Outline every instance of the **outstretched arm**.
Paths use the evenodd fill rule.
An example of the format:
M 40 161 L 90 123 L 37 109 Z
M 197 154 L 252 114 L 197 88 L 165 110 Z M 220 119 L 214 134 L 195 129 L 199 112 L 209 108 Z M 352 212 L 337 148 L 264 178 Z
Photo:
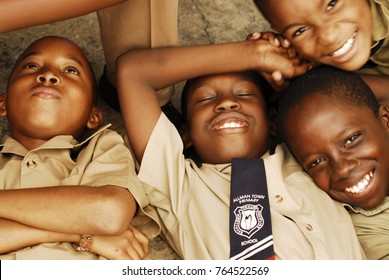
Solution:
M 30 246 L 45 242 L 57 242 L 61 241 L 68 242 L 78 242 L 80 239 L 80 235 L 73 234 L 69 234 L 57 233 L 43 230 L 27 226 L 20 223 L 5 219 L 0 218 L 0 254 L 6 253 Z
M 176 83 L 195 77 L 204 75 L 249 70 L 256 70 L 260 72 L 272 72 L 279 70 L 285 78 L 292 77 L 307 70 L 305 65 L 295 67 L 288 57 L 285 48 L 276 47 L 265 40 L 241 41 L 240 42 L 188 47 L 175 47 L 130 51 L 118 59 L 118 90 L 122 113 L 129 141 L 139 162 L 141 162 L 145 148 L 154 127 L 161 113 L 159 104 L 155 95 L 155 91 Z
M 38 25 L 66 19 L 82 15 L 101 9 L 127 1 L 125 0 L 79 0 L 70 2 L 67 0 L 57 0 L 53 1 L 49 0 L 0 0 L 0 32 L 6 32 L 26 27 Z

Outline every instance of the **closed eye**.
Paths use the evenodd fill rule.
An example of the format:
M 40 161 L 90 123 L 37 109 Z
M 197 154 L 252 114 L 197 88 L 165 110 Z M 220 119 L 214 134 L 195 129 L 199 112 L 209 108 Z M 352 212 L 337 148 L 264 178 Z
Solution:
M 247 97 L 255 95 L 254 94 L 247 92 L 241 92 L 234 94 L 238 97 Z
M 208 103 L 214 100 L 216 98 L 213 96 L 209 97 L 200 98 L 197 102 L 198 103 Z

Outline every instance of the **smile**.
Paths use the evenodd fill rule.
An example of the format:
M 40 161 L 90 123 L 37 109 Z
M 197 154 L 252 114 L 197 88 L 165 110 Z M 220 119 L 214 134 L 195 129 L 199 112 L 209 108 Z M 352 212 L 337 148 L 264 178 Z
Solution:
M 214 125 L 212 129 L 215 130 L 230 129 L 246 127 L 249 125 L 246 122 L 238 120 L 230 120 L 226 121 L 220 122 Z
M 354 194 L 358 194 L 364 192 L 367 188 L 370 182 L 373 177 L 373 171 L 370 171 L 368 174 L 364 175 L 362 179 L 354 185 L 345 189 L 345 192 L 353 193 Z
M 355 41 L 356 33 L 354 33 L 351 38 L 348 39 L 342 47 L 330 54 L 329 55 L 333 57 L 338 57 L 345 54 L 346 53 L 351 49 Z

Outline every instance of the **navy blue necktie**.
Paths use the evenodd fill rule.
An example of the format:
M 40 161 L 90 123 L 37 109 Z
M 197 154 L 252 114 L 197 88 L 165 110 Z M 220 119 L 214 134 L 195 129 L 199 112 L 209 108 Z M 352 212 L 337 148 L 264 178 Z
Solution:
M 266 176 L 263 160 L 259 158 L 232 159 L 231 189 L 230 206 L 230 259 L 249 259 L 256 260 L 275 259 L 270 213 Z

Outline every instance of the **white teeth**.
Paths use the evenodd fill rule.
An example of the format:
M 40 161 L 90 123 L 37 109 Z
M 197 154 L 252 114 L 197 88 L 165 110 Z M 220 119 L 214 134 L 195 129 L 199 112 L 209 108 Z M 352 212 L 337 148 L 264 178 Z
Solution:
M 362 178 L 361 181 L 360 181 L 351 187 L 345 188 L 345 191 L 348 192 L 355 194 L 363 192 L 365 190 L 373 176 L 373 172 L 371 171 Z
M 349 39 L 348 39 L 344 45 L 342 47 L 331 54 L 330 55 L 334 57 L 343 55 L 344 54 L 348 51 L 350 50 L 353 45 L 355 39 L 355 35 L 354 35 Z
M 218 128 L 218 129 L 231 128 L 238 128 L 243 126 L 239 123 L 231 122 L 229 123 L 225 123 L 219 127 Z

